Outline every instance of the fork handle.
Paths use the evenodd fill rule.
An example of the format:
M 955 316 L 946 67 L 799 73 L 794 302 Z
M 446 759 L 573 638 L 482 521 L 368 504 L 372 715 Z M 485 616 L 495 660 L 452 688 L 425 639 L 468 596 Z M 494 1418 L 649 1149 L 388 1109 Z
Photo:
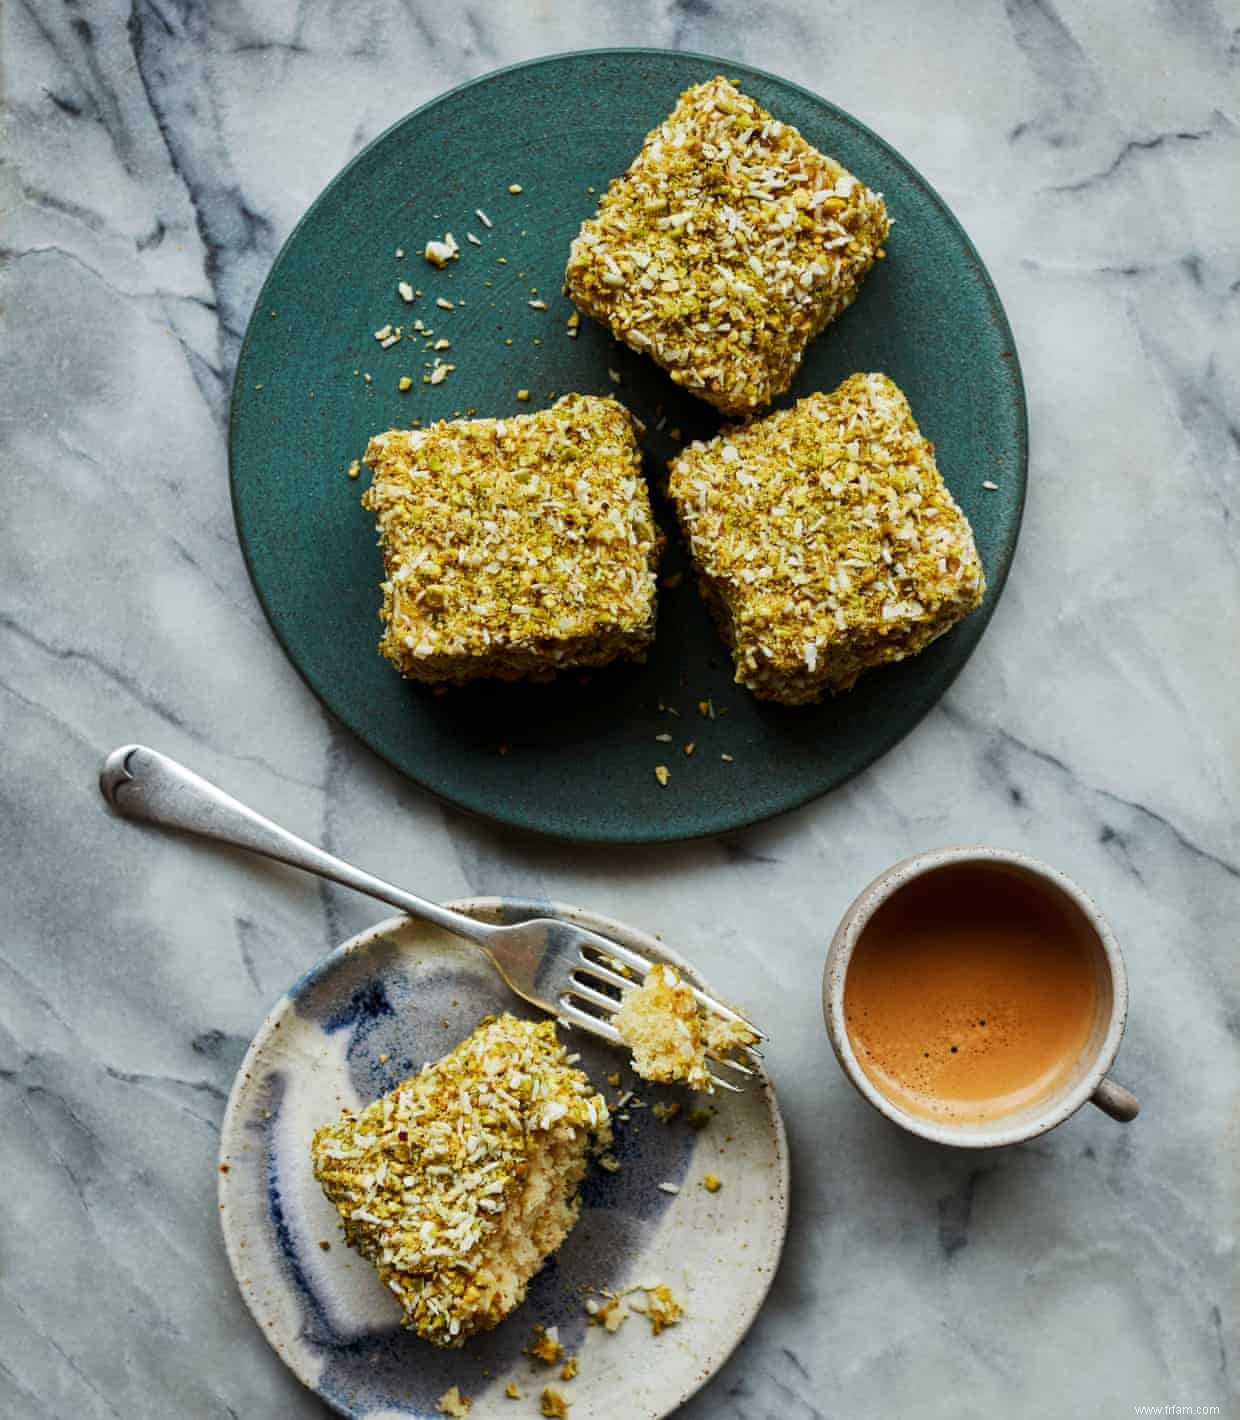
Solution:
M 489 944 L 491 928 L 483 923 L 394 886 L 309 843 L 236 800 L 177 761 L 148 747 L 130 744 L 111 751 L 100 770 L 99 785 L 104 798 L 120 814 L 207 837 L 276 860 L 353 889 L 485 947 Z

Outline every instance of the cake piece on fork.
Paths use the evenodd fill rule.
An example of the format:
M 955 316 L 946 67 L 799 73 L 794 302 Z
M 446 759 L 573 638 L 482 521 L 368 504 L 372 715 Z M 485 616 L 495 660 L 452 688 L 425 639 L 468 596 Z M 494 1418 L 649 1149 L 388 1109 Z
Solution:
M 756 1044 L 759 1036 L 742 1021 L 729 1019 L 700 1005 L 691 987 L 673 966 L 657 963 L 641 982 L 626 989 L 611 1022 L 632 1054 L 633 1070 L 652 1082 L 684 1084 L 695 1090 L 711 1092 L 714 1088 L 708 1058 L 726 1056 L 731 1050 Z

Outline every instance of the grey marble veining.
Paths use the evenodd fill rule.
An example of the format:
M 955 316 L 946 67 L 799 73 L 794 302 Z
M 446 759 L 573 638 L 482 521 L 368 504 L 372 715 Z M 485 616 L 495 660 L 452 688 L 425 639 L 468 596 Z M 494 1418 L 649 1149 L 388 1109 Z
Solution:
M 795 1172 L 793 1246 L 748 1342 L 685 1415 L 753 1420 L 848 1416 L 1113 1416 L 1166 1402 L 1239 1414 L 1240 808 L 1240 556 L 1240 7 L 1232 0 L 744 4 L 731 0 L 436 5 L 386 0 L 322 6 L 285 0 L 11 0 L 2 14 L 6 142 L 0 184 L 4 285 L 0 425 L 7 496 L 0 527 L 0 903 L 0 1147 L 8 1198 L 0 1239 L 0 1413 L 9 1418 L 318 1416 L 326 1412 L 285 1371 L 243 1309 L 216 1226 L 214 1152 L 232 1072 L 266 1007 L 316 956 L 378 915 L 374 906 L 224 851 L 200 850 L 108 818 L 93 787 L 101 754 L 126 739 L 152 742 L 345 854 L 435 896 L 547 892 L 661 930 L 778 1031 L 771 1059 L 790 1127 Z M 1013 576 L 985 640 L 942 706 L 874 768 L 830 798 L 754 831 L 674 850 L 567 850 L 478 823 L 431 803 L 328 720 L 277 649 L 251 592 L 236 545 L 226 487 L 223 427 L 231 368 L 256 289 L 293 222 L 340 165 L 385 126 L 434 93 L 498 65 L 552 50 L 632 42 L 689 47 L 764 65 L 827 95 L 888 137 L 939 187 L 981 249 L 1013 321 L 1028 383 L 1033 453 L 1029 509 Z M 853 1096 L 830 1059 L 813 988 L 833 921 L 868 877 L 907 852 L 957 841 L 989 840 L 1047 857 L 1093 889 L 1129 954 L 1134 1006 L 1118 1075 L 1142 1096 L 1144 1115 L 1128 1130 L 1090 1112 L 1030 1147 L 974 1158 L 904 1138 Z

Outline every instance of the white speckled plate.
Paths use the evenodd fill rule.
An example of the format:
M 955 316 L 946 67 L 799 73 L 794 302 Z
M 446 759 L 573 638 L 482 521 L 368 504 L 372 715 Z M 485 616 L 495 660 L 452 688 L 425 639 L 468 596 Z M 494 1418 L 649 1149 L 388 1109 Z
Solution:
M 593 1167 L 584 1185 L 582 1218 L 560 1252 L 533 1281 L 526 1301 L 503 1325 L 454 1351 L 441 1351 L 398 1327 L 394 1302 L 369 1266 L 343 1245 L 335 1214 L 312 1176 L 309 1154 L 312 1131 L 347 1105 L 361 1106 L 458 1042 L 489 1012 L 535 1013 L 513 996 L 477 949 L 422 924 L 394 918 L 345 943 L 298 982 L 265 1019 L 241 1066 L 226 1111 L 221 1140 L 220 1204 L 227 1252 L 246 1301 L 271 1344 L 295 1374 L 342 1415 L 373 1420 L 436 1416 L 436 1399 L 453 1384 L 474 1399 L 470 1420 L 537 1415 L 541 1386 L 555 1382 L 572 1402 L 572 1419 L 655 1420 L 672 1412 L 719 1368 L 750 1327 L 771 1285 L 787 1226 L 788 1164 L 783 1123 L 770 1081 L 712 1101 L 719 1114 L 700 1132 L 683 1122 L 700 1097 L 634 1080 L 622 1055 L 592 1038 L 572 1037 L 593 1080 L 613 1099 L 603 1077 L 618 1067 L 646 1104 L 679 1098 L 686 1107 L 677 1121 L 661 1124 L 646 1106 L 615 1120 L 620 1171 L 613 1176 Z M 615 1335 L 586 1325 L 583 1288 L 617 1289 L 662 1281 L 687 1305 L 684 1321 L 655 1338 L 645 1318 L 632 1314 Z M 570 918 L 697 976 L 661 943 L 620 923 L 556 904 L 475 899 L 456 906 L 493 920 L 552 914 Z M 525 1355 L 535 1324 L 556 1325 L 567 1352 L 580 1357 L 580 1375 L 569 1384 Z M 707 1194 L 700 1180 L 712 1171 L 724 1181 L 719 1193 Z M 524 1395 L 520 1405 L 503 1395 L 511 1379 Z M 658 1189 L 662 1181 L 680 1186 L 676 1195 Z

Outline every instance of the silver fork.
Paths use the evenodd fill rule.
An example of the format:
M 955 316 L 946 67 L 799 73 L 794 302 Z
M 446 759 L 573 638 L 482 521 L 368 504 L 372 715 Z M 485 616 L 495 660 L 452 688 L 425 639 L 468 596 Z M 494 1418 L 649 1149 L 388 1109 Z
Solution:
M 108 803 L 124 816 L 172 827 L 252 851 L 364 893 L 480 946 L 512 990 L 535 1007 L 617 1045 L 623 1042 L 609 1018 L 619 1006 L 619 993 L 634 984 L 624 968 L 643 978 L 655 963 L 604 936 L 564 920 L 542 917 L 507 925 L 485 923 L 394 886 L 314 846 L 251 809 L 173 759 L 142 745 L 125 745 L 109 753 L 100 771 L 100 789 Z M 746 1026 L 758 1042 L 767 1038 L 735 1011 L 693 986 L 696 1000 L 709 1011 Z M 748 1077 L 756 1074 L 754 1067 L 730 1056 L 714 1055 L 712 1061 Z M 739 1093 L 739 1086 L 711 1072 L 714 1086 Z M 739 1049 L 755 1062 L 761 1055 L 752 1045 Z

